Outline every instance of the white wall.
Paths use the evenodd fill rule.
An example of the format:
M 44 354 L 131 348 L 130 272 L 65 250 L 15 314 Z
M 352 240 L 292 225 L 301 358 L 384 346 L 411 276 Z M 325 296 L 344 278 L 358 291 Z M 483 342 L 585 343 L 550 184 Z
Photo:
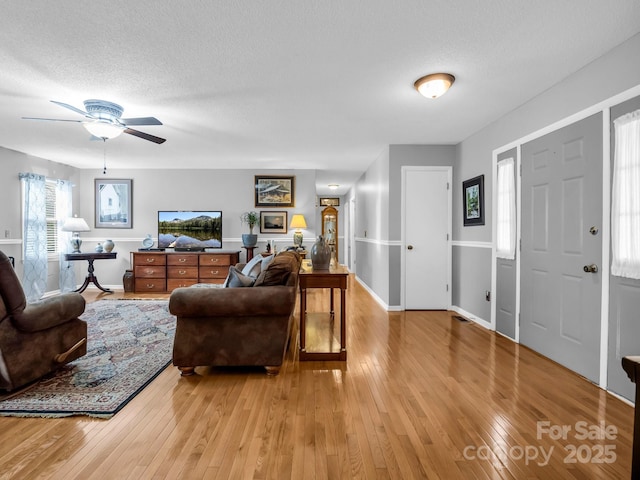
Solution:
M 237 170 L 162 170 L 151 169 L 121 170 L 111 169 L 103 176 L 102 169 L 82 170 L 9 150 L 0 148 L 0 164 L 2 168 L 0 179 L 0 237 L 4 237 L 5 230 L 11 231 L 10 238 L 0 238 L 0 249 L 17 260 L 17 273 L 21 278 L 21 191 L 18 172 L 39 173 L 47 177 L 71 180 L 74 184 L 74 212 L 87 221 L 92 231 L 80 234 L 83 241 L 82 251 L 93 251 L 96 245 L 108 238 L 115 242 L 116 260 L 99 260 L 95 262 L 95 273 L 103 287 L 122 288 L 122 276 L 131 266 L 130 252 L 139 249 L 145 236 L 150 233 L 157 241 L 157 210 L 223 210 L 223 249 L 241 251 L 241 261 L 245 261 L 241 240 L 241 233 L 248 233 L 248 227 L 240 222 L 240 214 L 246 210 L 267 211 L 287 211 L 289 223 L 294 213 L 303 213 L 309 226 L 303 233 L 308 247 L 312 244 L 319 226 L 316 222 L 315 170 L 259 171 Z M 133 180 L 132 229 L 95 228 L 94 182 L 96 178 L 124 178 Z M 275 175 L 295 175 L 295 208 L 255 208 L 254 174 Z M 258 251 L 265 249 L 267 240 L 275 240 L 277 248 L 291 247 L 293 231 L 288 228 L 286 234 L 260 234 L 258 226 Z M 50 262 L 47 291 L 58 290 L 58 262 Z M 81 283 L 87 272 L 87 262 L 75 262 L 76 280 Z
M 80 175 L 78 170 L 69 166 L 0 147 L 0 248 L 6 255 L 15 257 L 16 263 L 16 271 L 19 277 L 22 278 L 22 208 L 21 204 L 22 198 L 21 183 L 18 177 L 19 173 L 33 173 L 43 175 L 48 178 L 69 180 L 75 185 L 79 184 Z M 59 265 L 57 260 L 49 263 L 47 283 L 47 291 L 57 290 L 59 282 Z M 76 198 L 74 202 L 74 211 L 76 211 L 80 201 Z M 77 194 L 77 185 L 73 191 Z
M 304 214 L 309 227 L 303 232 L 306 245 L 313 239 L 318 228 L 315 219 L 315 170 L 260 171 L 244 170 L 184 170 L 174 169 L 168 170 L 146 169 L 121 170 L 111 169 L 104 176 L 101 169 L 91 170 L 82 170 L 80 182 L 81 216 L 87 220 L 92 230 L 81 236 L 84 240 L 83 248 L 92 249 L 99 243 L 108 238 L 116 243 L 114 251 L 118 253 L 118 259 L 95 263 L 96 275 L 102 285 L 121 287 L 123 273 L 132 266 L 129 251 L 137 251 L 146 235 L 150 233 L 157 242 L 157 211 L 162 210 L 221 210 L 223 221 L 223 250 L 241 251 L 240 261 L 244 261 L 244 252 L 242 248 L 241 233 L 248 233 L 248 227 L 240 222 L 240 214 L 245 211 L 287 211 L 289 223 L 294 212 Z M 132 229 L 95 228 L 94 183 L 95 178 L 132 179 L 133 202 L 132 207 Z M 295 208 L 255 208 L 254 174 L 273 175 L 295 175 Z M 267 240 L 273 239 L 278 249 L 293 245 L 293 232 L 287 227 L 287 234 L 259 234 L 259 226 L 253 231 L 259 235 L 256 252 L 266 249 Z

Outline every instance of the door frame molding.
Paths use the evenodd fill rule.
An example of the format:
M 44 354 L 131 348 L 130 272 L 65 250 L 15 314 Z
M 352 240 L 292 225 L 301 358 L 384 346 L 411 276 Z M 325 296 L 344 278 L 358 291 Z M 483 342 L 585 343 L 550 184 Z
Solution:
M 521 145 L 579 121 L 594 114 L 602 113 L 602 181 L 603 207 L 601 231 L 602 235 L 602 266 L 600 331 L 600 360 L 599 387 L 607 389 L 608 347 L 608 330 L 610 267 L 610 197 L 611 193 L 610 180 L 611 163 L 610 132 L 610 108 L 625 101 L 640 95 L 640 85 L 631 88 L 531 133 L 497 148 L 492 151 L 492 218 L 495 218 L 497 206 L 496 201 L 497 192 L 496 188 L 498 155 L 515 148 L 517 153 L 516 202 L 517 219 L 516 244 L 516 316 L 515 342 L 520 344 L 519 329 L 521 286 L 520 252 L 521 228 Z M 496 240 L 497 236 L 497 224 L 493 221 L 492 230 L 492 246 L 491 291 L 497 296 Z M 491 330 L 496 330 L 496 302 L 495 296 L 491 304 Z
M 451 309 L 452 301 L 452 236 L 453 214 L 452 208 L 453 200 L 453 166 L 401 166 L 401 230 L 400 234 L 401 258 L 401 274 L 400 309 L 404 311 L 406 303 L 405 299 L 406 291 L 406 186 L 406 178 L 407 172 L 414 171 L 446 172 L 447 176 L 448 187 L 447 204 L 448 209 L 447 230 L 448 239 L 447 244 L 447 263 L 448 305 L 447 309 Z

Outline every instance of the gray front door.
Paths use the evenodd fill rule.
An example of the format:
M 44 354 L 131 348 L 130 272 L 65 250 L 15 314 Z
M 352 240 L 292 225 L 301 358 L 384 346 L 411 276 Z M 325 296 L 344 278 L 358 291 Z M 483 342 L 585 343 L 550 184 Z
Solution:
M 520 342 L 525 345 L 595 382 L 599 381 L 601 323 L 602 181 L 602 114 L 598 113 L 532 141 L 522 146 L 522 222 Z

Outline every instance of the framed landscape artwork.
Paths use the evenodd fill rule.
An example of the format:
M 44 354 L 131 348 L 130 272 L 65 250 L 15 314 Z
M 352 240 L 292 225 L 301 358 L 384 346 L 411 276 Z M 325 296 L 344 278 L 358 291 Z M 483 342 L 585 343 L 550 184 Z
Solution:
M 331 206 L 336 207 L 340 205 L 340 201 L 339 197 L 321 197 L 319 201 L 321 207 L 322 206 Z
M 95 228 L 115 228 L 132 229 L 132 179 L 95 179 Z
M 275 233 L 287 233 L 287 211 L 260 211 L 260 234 Z
M 295 176 L 264 176 L 256 175 L 254 183 L 255 191 L 255 207 L 295 207 Z
M 468 180 L 463 181 L 463 212 L 464 226 L 485 225 L 484 214 L 484 175 L 481 175 Z

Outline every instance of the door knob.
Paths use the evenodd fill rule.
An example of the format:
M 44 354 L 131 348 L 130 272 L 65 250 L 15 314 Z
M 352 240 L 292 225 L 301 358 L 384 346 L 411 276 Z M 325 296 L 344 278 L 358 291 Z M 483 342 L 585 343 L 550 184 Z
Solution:
M 407 248 L 408 250 L 412 250 L 413 248 L 413 246 L 412 245 L 408 245 Z
M 594 236 L 598 234 L 599 230 L 597 227 L 593 226 L 591 228 L 590 226 L 589 232 Z
M 590 265 L 585 265 L 583 268 L 584 272 L 589 273 L 597 273 L 598 271 L 598 267 L 596 264 L 592 264 Z

